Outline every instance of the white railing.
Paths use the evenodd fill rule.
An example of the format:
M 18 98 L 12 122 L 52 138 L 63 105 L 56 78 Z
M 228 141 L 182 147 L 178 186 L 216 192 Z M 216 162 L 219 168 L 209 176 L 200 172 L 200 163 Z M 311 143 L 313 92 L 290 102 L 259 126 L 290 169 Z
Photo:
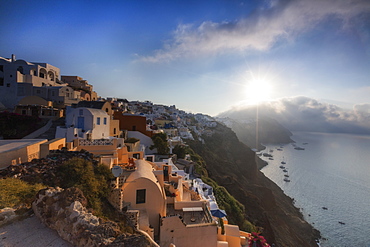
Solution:
M 79 139 L 79 146 L 101 146 L 114 145 L 114 144 L 113 140 L 105 139 L 99 139 L 91 140 Z

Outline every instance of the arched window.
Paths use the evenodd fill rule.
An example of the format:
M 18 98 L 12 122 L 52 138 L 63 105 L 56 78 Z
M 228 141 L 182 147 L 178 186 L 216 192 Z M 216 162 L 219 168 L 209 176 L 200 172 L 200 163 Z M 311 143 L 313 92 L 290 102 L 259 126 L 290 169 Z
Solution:
M 46 78 L 47 77 L 47 73 L 45 69 L 43 68 L 41 68 L 39 72 L 39 77 L 42 78 Z
M 52 81 L 54 81 L 54 73 L 51 71 L 49 71 L 48 74 L 49 79 Z

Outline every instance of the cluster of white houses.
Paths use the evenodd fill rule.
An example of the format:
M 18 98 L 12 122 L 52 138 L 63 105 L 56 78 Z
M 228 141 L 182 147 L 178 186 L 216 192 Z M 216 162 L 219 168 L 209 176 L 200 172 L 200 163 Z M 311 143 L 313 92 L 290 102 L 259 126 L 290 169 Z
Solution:
M 169 143 L 171 147 L 181 143 L 180 131 L 186 138 L 191 138 L 190 133 L 184 122 L 180 127 L 170 126 L 170 121 L 177 121 L 182 113 L 171 107 L 171 120 L 161 119 L 153 120 L 149 126 L 147 116 L 112 110 L 111 102 L 94 100 L 96 96 L 87 82 L 78 77 L 69 77 L 59 80 L 59 69 L 47 64 L 31 63 L 13 58 L 9 59 L 0 58 L 0 99 L 5 107 L 15 107 L 27 97 L 38 97 L 46 101 L 51 101 L 54 107 L 60 100 L 65 106 L 65 125 L 57 128 L 54 140 L 32 139 L 12 140 L 0 140 L 0 168 L 47 156 L 49 150 L 65 148 L 72 151 L 83 149 L 92 153 L 99 161 L 115 171 L 116 180 L 112 182 L 109 200 L 116 209 L 128 213 L 138 229 L 162 247 L 174 246 L 233 247 L 248 246 L 249 233 L 240 231 L 238 226 L 228 224 L 225 212 L 218 207 L 211 187 L 194 178 L 190 169 L 183 170 L 184 165 L 179 165 L 169 156 L 160 160 L 149 147 L 153 144 L 151 138 L 153 134 L 163 131 L 170 135 Z M 152 110 L 154 106 L 136 103 L 137 107 L 145 107 L 147 114 L 155 115 L 159 113 Z M 204 122 L 203 126 L 214 126 L 214 121 L 197 115 L 198 121 Z M 157 107 L 158 111 L 169 115 L 164 107 Z M 81 98 L 81 90 L 86 94 Z M 182 161 L 186 165 L 192 162 Z M 154 125 L 158 128 L 149 127 Z

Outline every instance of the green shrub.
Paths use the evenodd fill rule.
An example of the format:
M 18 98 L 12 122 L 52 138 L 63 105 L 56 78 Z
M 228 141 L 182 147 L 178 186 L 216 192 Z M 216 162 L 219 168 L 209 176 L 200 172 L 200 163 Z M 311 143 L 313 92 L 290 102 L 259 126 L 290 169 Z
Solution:
M 36 184 L 32 185 L 19 179 L 13 178 L 7 178 L 5 179 L 0 179 L 0 208 L 10 207 L 14 207 L 21 204 L 25 204 L 28 206 L 30 206 L 37 192 L 45 187 L 44 185 L 40 184 Z
M 108 181 L 114 177 L 109 169 L 109 168 L 101 164 L 94 166 L 92 162 L 79 158 L 74 158 L 61 165 L 58 170 L 58 174 L 61 178 L 61 182 L 60 186 L 64 188 L 75 187 L 81 189 L 88 201 L 88 207 L 94 209 L 95 213 L 98 215 L 102 213 L 102 200 L 106 198 L 109 192 Z

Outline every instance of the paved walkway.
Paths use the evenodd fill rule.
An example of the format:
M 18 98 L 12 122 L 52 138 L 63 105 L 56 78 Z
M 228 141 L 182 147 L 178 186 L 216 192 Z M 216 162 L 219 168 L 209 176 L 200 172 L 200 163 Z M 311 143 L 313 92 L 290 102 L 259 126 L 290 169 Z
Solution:
M 17 221 L 9 225 L 4 226 L 0 227 L 0 247 L 74 247 L 71 244 L 59 237 L 56 231 L 49 228 L 44 225 L 35 215 L 31 217 L 21 221 Z

